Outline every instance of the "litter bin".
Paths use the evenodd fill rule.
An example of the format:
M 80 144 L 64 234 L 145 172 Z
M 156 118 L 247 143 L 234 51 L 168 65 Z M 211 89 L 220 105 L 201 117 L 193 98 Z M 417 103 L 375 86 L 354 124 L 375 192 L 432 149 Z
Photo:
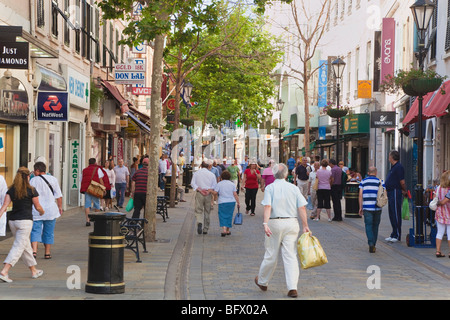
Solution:
M 345 217 L 356 218 L 360 218 L 359 211 L 359 182 L 347 182 L 346 186 L 345 187 Z
M 165 183 L 164 196 L 169 197 L 170 200 L 170 194 L 172 185 L 171 176 L 166 176 L 164 177 L 165 179 Z
M 124 265 L 124 254 L 125 242 L 124 237 L 120 231 L 120 225 L 126 216 L 124 213 L 114 212 L 102 213 L 89 214 L 90 220 L 94 222 L 94 231 L 89 234 L 89 247 L 88 276 L 85 291 L 89 293 L 108 294 L 116 294 L 125 292 L 125 285 L 123 277 Z

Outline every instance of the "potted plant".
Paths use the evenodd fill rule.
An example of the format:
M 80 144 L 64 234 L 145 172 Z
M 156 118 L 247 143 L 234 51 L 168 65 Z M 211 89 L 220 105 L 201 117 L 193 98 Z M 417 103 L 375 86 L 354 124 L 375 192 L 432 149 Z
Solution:
M 193 119 L 185 118 L 186 119 L 181 119 L 180 121 L 183 125 L 188 126 L 186 127 L 192 126 L 194 125 L 194 121 Z
M 386 76 L 386 77 L 381 84 L 380 89 L 385 92 L 392 93 L 397 93 L 401 89 L 406 94 L 412 96 L 422 96 L 427 94 L 427 93 L 435 91 L 441 87 L 441 94 L 445 94 L 444 87 L 441 86 L 446 77 L 442 77 L 433 70 L 429 69 L 425 70 L 411 68 L 409 71 L 399 70 L 395 76 L 391 75 Z
M 341 118 L 347 115 L 347 114 L 351 114 L 351 108 L 347 106 L 345 106 L 335 107 L 333 103 L 328 102 L 327 106 L 324 108 L 324 112 L 329 116 L 333 118 Z

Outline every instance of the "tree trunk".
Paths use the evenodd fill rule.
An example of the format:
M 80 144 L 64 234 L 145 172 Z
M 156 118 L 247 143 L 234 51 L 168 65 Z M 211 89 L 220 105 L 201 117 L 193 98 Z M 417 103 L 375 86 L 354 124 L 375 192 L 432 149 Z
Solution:
M 180 99 L 181 85 L 184 79 L 182 79 L 182 63 L 183 65 L 182 56 L 182 52 L 180 48 L 178 55 L 176 83 L 175 94 L 175 102 L 174 119 L 174 123 L 173 132 L 177 131 L 179 127 L 180 115 Z M 176 193 L 177 189 L 176 184 L 177 180 L 176 178 L 177 172 L 178 152 L 173 152 L 174 150 L 177 151 L 176 147 L 179 141 L 175 141 L 171 140 L 172 148 L 172 152 L 171 156 L 172 164 L 171 180 L 170 201 L 169 207 L 174 209 L 175 205 Z
M 156 221 L 157 197 L 159 174 L 159 161 L 161 121 L 162 112 L 161 89 L 163 81 L 163 56 L 165 35 L 156 35 L 154 43 L 153 65 L 152 84 L 151 107 L 151 118 L 150 122 L 151 126 L 150 139 L 148 176 L 146 201 L 144 217 L 149 221 L 145 228 L 146 240 L 153 242 L 156 240 Z
M 304 100 L 305 122 L 305 131 L 304 140 L 305 150 L 305 154 L 308 158 L 310 155 L 310 122 L 309 101 L 308 81 L 309 81 L 307 62 L 304 65 L 304 87 L 303 85 L 304 91 Z

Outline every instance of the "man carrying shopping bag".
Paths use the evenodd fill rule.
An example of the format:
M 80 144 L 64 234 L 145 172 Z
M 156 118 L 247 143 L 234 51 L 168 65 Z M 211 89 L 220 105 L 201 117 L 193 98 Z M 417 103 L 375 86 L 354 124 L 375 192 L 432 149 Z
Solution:
M 297 241 L 300 229 L 297 217 L 297 213 L 301 220 L 303 228 L 303 233 L 310 232 L 308 225 L 306 211 L 305 207 L 307 202 L 296 186 L 290 183 L 285 180 L 288 174 L 288 169 L 286 165 L 282 164 L 278 164 L 273 167 L 274 176 L 276 180 L 265 189 L 264 198 L 262 202 L 264 206 L 264 220 L 263 224 L 265 233 L 265 252 L 264 259 L 260 267 L 259 273 L 255 280 L 256 285 L 262 290 L 265 291 L 276 267 L 278 258 L 278 254 L 281 248 L 282 256 L 286 275 L 286 279 L 289 297 L 297 297 L 297 289 L 299 274 L 299 265 L 297 255 Z

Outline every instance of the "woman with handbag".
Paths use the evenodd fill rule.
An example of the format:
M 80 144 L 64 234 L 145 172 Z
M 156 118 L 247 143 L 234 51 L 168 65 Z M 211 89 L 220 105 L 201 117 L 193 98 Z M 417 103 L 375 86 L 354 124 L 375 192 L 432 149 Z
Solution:
M 449 237 L 450 233 L 450 202 L 446 201 L 446 196 L 450 190 L 450 170 L 444 173 L 441 177 L 440 186 L 437 187 L 436 194 L 438 201 L 435 217 L 437 224 L 436 247 L 436 257 L 446 257 L 441 252 L 441 245 L 443 236 L 446 230 L 448 239 Z M 448 241 L 450 247 L 450 238 Z M 450 252 L 449 257 L 450 259 Z
M 9 225 L 14 237 L 14 242 L 10 251 L 4 262 L 4 266 L 0 274 L 0 281 L 11 283 L 12 281 L 9 277 L 9 271 L 18 261 L 21 258 L 30 270 L 32 278 L 35 279 L 43 275 L 43 271 L 36 268 L 36 261 L 33 255 L 33 251 L 30 240 L 30 236 L 33 225 L 33 218 L 32 207 L 34 206 L 41 216 L 45 214 L 44 210 L 39 202 L 39 195 L 35 188 L 31 186 L 29 181 L 30 175 L 30 171 L 25 167 L 20 167 L 15 177 L 12 185 L 7 192 L 3 205 L 0 210 L 0 218 L 6 211 L 8 206 L 12 202 L 13 206 L 9 216 Z
M 240 207 L 239 198 L 236 191 L 236 186 L 231 180 L 231 173 L 227 170 L 222 172 L 221 176 L 221 180 L 212 192 L 214 195 L 218 195 L 218 211 L 220 227 L 222 228 L 221 236 L 224 237 L 231 234 L 230 229 L 232 226 L 232 221 L 234 209 L 237 203 L 238 208 Z

